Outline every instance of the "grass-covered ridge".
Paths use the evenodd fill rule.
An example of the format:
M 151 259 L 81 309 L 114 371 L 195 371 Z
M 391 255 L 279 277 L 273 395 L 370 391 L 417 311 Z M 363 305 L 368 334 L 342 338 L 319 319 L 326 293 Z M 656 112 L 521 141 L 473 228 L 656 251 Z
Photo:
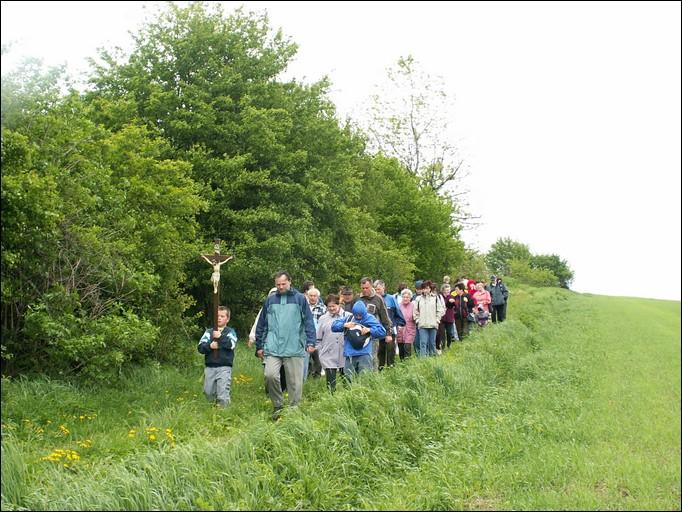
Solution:
M 234 369 L 233 404 L 226 412 L 208 406 L 201 395 L 202 372 L 198 353 L 196 367 L 178 370 L 158 368 L 133 374 L 124 389 L 87 389 L 56 382 L 19 380 L 2 382 L 2 509 L 13 509 L 675 509 L 680 505 L 680 302 L 578 295 L 559 289 L 515 289 L 508 322 L 484 330 L 438 359 L 416 360 L 392 370 L 366 376 L 350 389 L 341 388 L 330 397 L 321 382 L 308 381 L 301 407 L 276 424 L 269 422 L 270 404 L 264 393 L 260 364 L 249 349 L 239 348 Z M 67 461 L 68 453 L 54 455 L 56 449 L 71 450 L 81 458 Z

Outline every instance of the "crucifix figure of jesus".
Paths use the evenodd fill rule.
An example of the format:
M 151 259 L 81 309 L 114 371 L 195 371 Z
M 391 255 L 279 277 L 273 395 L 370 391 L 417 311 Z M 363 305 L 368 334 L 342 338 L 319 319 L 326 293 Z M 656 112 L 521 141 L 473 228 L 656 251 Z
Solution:
M 202 254 L 202 258 L 206 261 L 213 266 L 213 272 L 211 276 L 211 282 L 213 285 L 214 294 L 218 293 L 220 277 L 220 267 L 225 263 L 233 258 L 233 256 L 220 256 L 217 258 L 215 254 L 212 260 L 208 258 Z M 220 258 L 223 261 L 219 261 Z
M 233 258 L 233 256 L 225 256 L 220 254 L 220 239 L 214 239 L 214 254 L 209 256 L 201 254 L 203 259 L 213 266 L 213 272 L 211 276 L 211 282 L 213 285 L 214 297 L 219 294 L 220 271 L 220 266 Z M 216 313 L 217 315 L 217 308 Z

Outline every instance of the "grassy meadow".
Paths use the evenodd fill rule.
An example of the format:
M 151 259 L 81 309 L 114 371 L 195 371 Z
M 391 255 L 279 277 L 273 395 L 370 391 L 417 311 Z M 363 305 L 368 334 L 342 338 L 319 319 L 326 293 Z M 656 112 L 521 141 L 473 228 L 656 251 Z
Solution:
M 363 375 L 351 388 L 341 385 L 333 397 L 326 392 L 323 381 L 307 381 L 301 406 L 276 423 L 270 421 L 271 405 L 264 392 L 261 363 L 243 344 L 238 348 L 233 373 L 232 405 L 224 411 L 204 401 L 202 356 L 197 353 L 196 365 L 186 368 L 150 368 L 134 372 L 120 385 L 99 388 L 43 379 L 2 379 L 2 510 L 214 510 L 237 509 L 260 510 L 449 510 L 584 510 L 680 510 L 680 302 L 582 295 L 564 290 L 513 287 L 507 322 L 479 331 L 438 358 L 413 360 L 378 374 Z

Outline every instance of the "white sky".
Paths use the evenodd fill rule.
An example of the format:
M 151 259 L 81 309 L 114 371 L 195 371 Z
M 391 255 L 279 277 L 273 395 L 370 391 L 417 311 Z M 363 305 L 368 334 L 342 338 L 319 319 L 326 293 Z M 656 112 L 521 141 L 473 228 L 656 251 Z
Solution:
M 681 15 L 679 2 L 456 2 L 223 2 L 228 10 L 243 4 L 249 10 L 268 11 L 272 28 L 281 28 L 300 48 L 288 74 L 312 82 L 327 74 L 332 82 L 331 96 L 342 115 L 355 113 L 401 55 L 412 54 L 429 74 L 442 76 L 455 107 L 451 115 L 452 134 L 471 174 L 467 184 L 472 212 L 481 216 L 481 227 L 462 233 L 466 244 L 485 252 L 496 239 L 506 236 L 528 245 L 533 253 L 555 253 L 566 259 L 576 275 L 572 289 L 581 292 L 680 300 L 680 179 Z M 43 58 L 46 65 L 67 64 L 73 74 L 86 69 L 85 59 L 101 46 L 130 48 L 129 30 L 135 30 L 154 2 L 2 2 L 2 43 L 14 42 L 9 55 L 1 57 L 4 73 L 23 55 Z

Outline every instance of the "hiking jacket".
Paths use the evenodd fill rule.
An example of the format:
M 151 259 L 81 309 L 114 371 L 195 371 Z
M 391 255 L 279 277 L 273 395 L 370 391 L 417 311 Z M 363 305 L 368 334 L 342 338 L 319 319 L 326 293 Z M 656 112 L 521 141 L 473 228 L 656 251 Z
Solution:
M 210 344 L 212 341 L 212 336 L 213 328 L 206 329 L 199 342 L 197 348 L 199 352 L 205 355 L 205 366 L 210 367 L 233 366 L 234 351 L 237 341 L 236 331 L 232 327 L 224 326 L 221 331 L 221 334 L 218 343 L 219 347 L 217 352 L 210 348 Z
M 345 363 L 344 358 L 344 336 L 342 332 L 333 332 L 331 329 L 333 322 L 344 317 L 345 313 L 341 307 L 336 315 L 332 315 L 329 310 L 319 318 L 317 330 L 317 347 L 321 366 L 325 369 L 332 368 L 343 368 Z
M 345 332 L 344 328 L 344 324 L 348 322 L 354 322 L 370 329 L 370 342 L 361 349 L 355 349 L 344 336 L 344 356 L 351 357 L 372 354 L 372 339 L 376 338 L 380 339 L 386 337 L 386 330 L 373 314 L 368 313 L 365 304 L 362 300 L 357 300 L 353 306 L 352 313 L 344 312 L 341 318 L 334 321 L 331 328 L 332 332 Z
M 404 327 L 398 327 L 397 342 L 400 343 L 413 343 L 416 335 L 416 325 L 414 321 L 413 312 L 415 302 L 411 301 L 406 305 L 401 302 L 398 307 L 406 320 Z
M 437 328 L 441 318 L 445 311 L 444 300 L 435 293 L 433 292 L 427 295 L 421 295 L 415 300 L 413 315 L 417 328 Z
M 459 319 L 462 320 L 467 319 L 468 314 L 474 311 L 475 301 L 469 294 L 465 293 L 460 296 L 454 294 L 454 307 L 453 307 L 455 319 Z
M 306 346 L 316 346 L 316 335 L 312 313 L 305 296 L 295 289 L 291 288 L 283 294 L 275 293 L 271 295 L 265 300 L 256 329 L 256 351 L 263 349 L 265 355 L 280 357 L 304 357 Z
M 483 291 L 477 291 L 472 295 L 475 300 L 477 305 L 483 306 L 485 311 L 490 311 L 489 307 L 492 301 L 491 293 L 484 289 Z
M 445 312 L 442 318 L 442 322 L 451 324 L 455 322 L 454 311 L 454 307 L 455 303 L 454 298 L 451 294 L 446 295 L 441 293 L 441 295 L 445 304 Z
M 392 324 L 392 333 L 394 337 L 397 332 L 397 328 L 405 325 L 405 320 L 396 300 L 394 296 L 390 294 L 385 294 L 382 298 L 384 301 L 388 314 L 390 320 Z
M 490 293 L 493 306 L 503 305 L 506 301 L 508 297 L 508 291 L 506 287 L 503 283 L 499 283 L 499 282 L 494 285 L 490 284 L 491 285 L 486 286 L 486 290 Z

